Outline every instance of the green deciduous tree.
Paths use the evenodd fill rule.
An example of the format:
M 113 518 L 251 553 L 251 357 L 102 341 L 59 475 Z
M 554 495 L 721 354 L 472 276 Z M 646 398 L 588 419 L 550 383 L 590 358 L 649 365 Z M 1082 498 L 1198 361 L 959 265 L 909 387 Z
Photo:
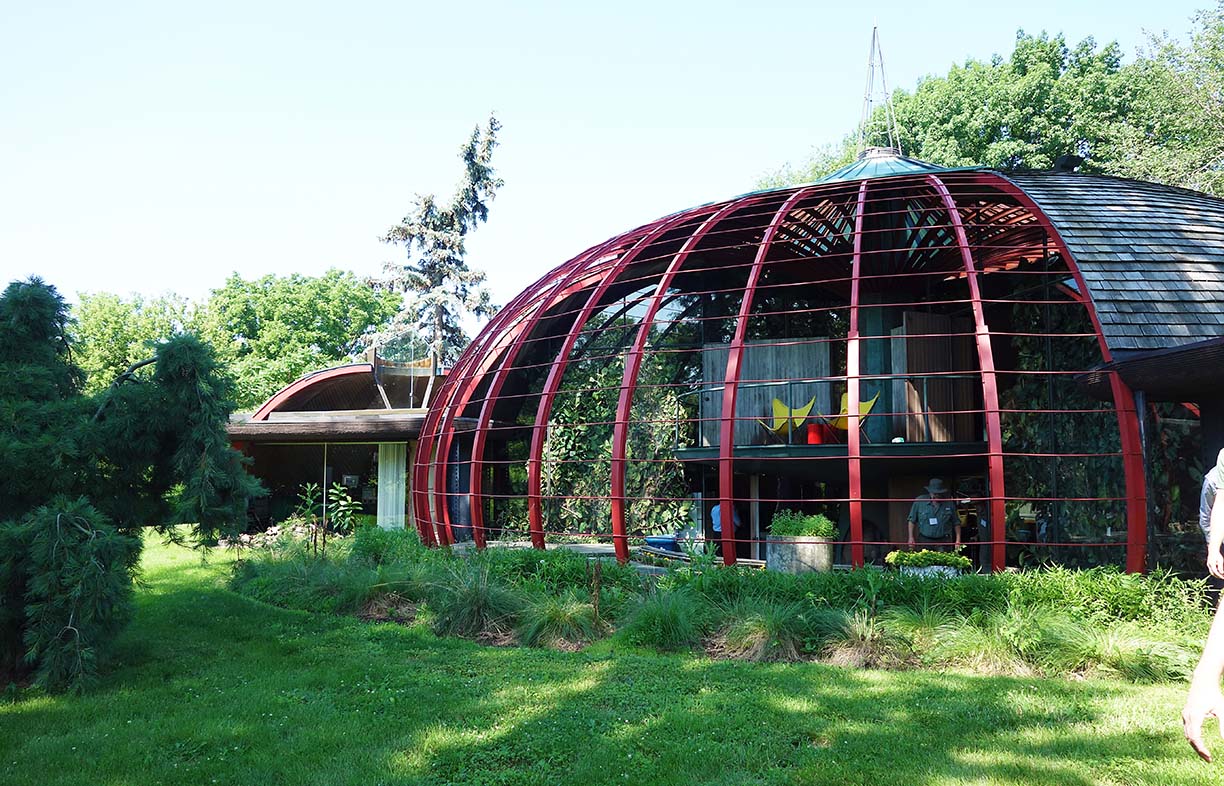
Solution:
M 372 333 L 385 327 L 397 310 L 399 299 L 394 293 L 376 291 L 350 273 L 333 269 L 318 277 L 269 275 L 252 281 L 233 274 L 222 288 L 214 290 L 190 323 L 215 349 L 218 357 L 238 383 L 235 397 L 239 408 L 253 408 L 289 382 L 307 372 L 348 359 L 361 349 Z
M 1062 36 L 1018 34 L 1012 55 L 984 61 L 971 59 L 950 69 L 946 75 L 924 78 L 913 91 L 900 89 L 892 94 L 904 154 L 947 167 L 982 166 L 1004 169 L 1046 169 L 1062 154 L 1076 154 L 1086 159 L 1081 171 L 1140 178 L 1217 193 L 1224 188 L 1224 12 L 1221 5 L 1195 16 L 1195 32 L 1186 44 L 1159 36 L 1128 65 L 1116 43 L 1099 47 L 1091 37 L 1071 47 Z M 837 145 L 820 149 L 801 164 L 789 165 L 760 181 L 763 188 L 813 181 L 850 161 L 857 151 L 857 135 L 851 132 Z M 886 144 L 881 137 L 868 144 Z
M 410 213 L 384 236 L 384 242 L 403 245 L 408 257 L 406 262 L 387 264 L 377 286 L 405 294 L 404 306 L 391 331 L 396 332 L 407 326 L 417 327 L 428 339 L 433 353 L 440 361 L 454 360 L 469 341 L 459 321 L 468 314 L 486 318 L 494 312 L 483 271 L 471 270 L 465 259 L 465 238 L 480 224 L 488 219 L 488 206 L 503 183 L 495 175 L 491 160 L 500 124 L 491 116 L 485 128 L 477 127 L 461 150 L 464 172 L 458 189 L 448 204 L 442 204 L 432 195 L 418 196 Z
M 1224 3 L 1198 13 L 1194 18 L 1194 30 L 1188 42 L 1182 43 L 1164 36 L 1152 37 L 1149 46 L 1129 71 L 1137 101 L 1132 102 L 1131 112 L 1119 129 L 1106 169 L 1114 174 L 1187 187 L 1217 195 L 1224 194 Z
M 952 68 L 945 77 L 924 79 L 913 92 L 897 91 L 893 98 L 905 154 L 946 166 L 988 166 L 998 168 L 1049 168 L 1058 156 L 1071 153 L 1096 161 L 1099 146 L 1108 145 L 1116 133 L 1115 126 L 1128 111 L 1133 97 L 1129 73 L 1122 70 L 1120 49 L 1113 43 L 1099 49 L 1091 37 L 1072 48 L 1060 36 L 1033 36 L 1020 32 L 1010 58 L 985 63 L 973 60 Z
M 114 294 L 103 293 L 82 293 L 73 311 L 72 337 L 75 363 L 85 374 L 85 393 L 96 393 L 106 388 L 119 375 L 132 365 L 152 355 L 155 345 L 180 332 L 187 320 L 190 306 L 184 298 L 172 294 L 150 299 L 137 295 L 125 299 Z

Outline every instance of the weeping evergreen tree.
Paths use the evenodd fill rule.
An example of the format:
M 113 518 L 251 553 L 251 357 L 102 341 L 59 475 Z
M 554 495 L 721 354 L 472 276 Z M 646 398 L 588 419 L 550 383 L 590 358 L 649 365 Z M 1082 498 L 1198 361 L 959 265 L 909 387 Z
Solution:
M 100 656 L 127 619 L 140 547 L 139 530 L 148 525 L 175 536 L 169 525 L 190 522 L 196 543 L 207 545 L 244 525 L 246 499 L 260 490 L 226 440 L 224 425 L 232 408 L 233 384 L 220 373 L 210 349 L 190 335 L 177 336 L 159 346 L 154 357 L 135 365 L 155 365 L 153 376 L 126 373 L 108 389 L 93 397 L 81 393 L 82 375 L 72 363 L 67 306 L 54 287 L 34 278 L 10 284 L 0 297 L 0 683 L 28 677 L 48 689 L 83 688 L 96 675 Z
M 486 273 L 469 268 L 465 259 L 465 237 L 488 218 L 488 206 L 503 183 L 496 175 L 490 163 L 500 124 L 491 116 L 486 127 L 474 129 L 470 138 L 461 150 L 464 172 L 458 189 L 448 204 L 442 204 L 432 195 L 417 196 L 412 212 L 383 237 L 384 242 L 403 245 L 409 258 L 403 263 L 388 263 L 377 286 L 405 293 L 404 307 L 385 333 L 390 336 L 412 327 L 428 339 L 435 362 L 453 361 L 469 341 L 459 321 L 468 314 L 486 318 L 495 311 L 485 284 Z

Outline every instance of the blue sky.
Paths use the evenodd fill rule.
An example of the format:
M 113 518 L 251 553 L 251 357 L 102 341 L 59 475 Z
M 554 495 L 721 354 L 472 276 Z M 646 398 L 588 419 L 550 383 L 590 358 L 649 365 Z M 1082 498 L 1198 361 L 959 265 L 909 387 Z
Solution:
M 851 130 L 860 114 L 871 25 L 878 20 L 890 86 L 908 87 L 967 58 L 1010 53 L 1017 28 L 1118 42 L 1130 57 L 1152 31 L 1185 37 L 1192 13 L 1210 2 L 889 2 L 623 2 L 615 3 L 225 2 L 0 2 L 0 241 L 0 278 L 41 275 L 71 297 L 80 291 L 204 294 L 230 275 L 315 274 L 334 266 L 370 275 L 403 253 L 377 240 L 421 192 L 451 193 L 458 170 L 457 149 L 473 126 L 495 110 L 504 126 L 494 163 L 506 182 L 489 220 L 469 242 L 469 262 L 488 271 L 496 302 L 504 302 L 537 276 L 587 247 L 663 214 L 751 190 L 758 177 Z

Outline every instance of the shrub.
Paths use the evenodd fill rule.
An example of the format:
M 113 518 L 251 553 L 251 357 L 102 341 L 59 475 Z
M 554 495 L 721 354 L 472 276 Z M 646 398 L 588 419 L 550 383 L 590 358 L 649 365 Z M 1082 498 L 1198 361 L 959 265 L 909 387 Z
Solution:
M 837 534 L 836 525 L 824 514 L 807 515 L 788 509 L 776 511 L 770 523 L 770 535 L 784 537 L 802 537 L 835 538 Z
M 520 641 L 529 646 L 545 646 L 563 649 L 575 649 L 597 638 L 605 630 L 605 626 L 597 617 L 593 604 L 578 591 L 570 589 L 559 595 L 546 594 L 537 597 L 529 603 L 523 612 L 518 631 Z
M 1136 621 L 1148 624 L 1167 624 L 1196 631 L 1203 625 L 1206 595 L 1203 581 L 1184 581 L 1166 570 L 1157 570 L 1148 575 L 1124 573 L 1114 567 L 1099 567 L 1083 570 L 1054 567 L 1046 569 L 1021 572 L 1007 576 L 1012 602 L 1028 605 L 1053 605 L 1069 609 L 1079 617 L 1113 621 Z
M 708 615 L 695 595 L 684 589 L 658 589 L 645 595 L 630 615 L 623 627 L 627 639 L 637 645 L 651 647 L 663 651 L 676 651 L 691 647 L 699 642 L 705 629 Z
M 451 565 L 442 579 L 432 586 L 429 596 L 429 604 L 434 614 L 433 628 L 440 635 L 454 635 L 472 638 L 501 638 L 512 629 L 524 605 L 519 593 L 515 592 L 499 578 L 492 575 L 486 564 L 457 563 Z
M 357 517 L 360 513 L 362 505 L 352 498 L 345 486 L 334 482 L 327 492 L 328 507 L 327 512 L 328 524 L 335 533 L 343 535 L 352 533 L 357 525 Z
M 923 567 L 944 566 L 950 567 L 963 571 L 968 571 L 972 569 L 972 563 L 969 558 L 956 553 L 924 549 L 916 552 L 896 550 L 888 553 L 884 559 L 887 564 L 894 567 L 910 567 L 919 568 Z

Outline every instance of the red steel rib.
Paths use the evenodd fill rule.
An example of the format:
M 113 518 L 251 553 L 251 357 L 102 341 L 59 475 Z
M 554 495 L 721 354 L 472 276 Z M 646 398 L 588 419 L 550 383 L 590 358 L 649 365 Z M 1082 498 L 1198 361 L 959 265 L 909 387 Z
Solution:
M 644 229 L 650 230 L 618 259 L 611 269 L 594 289 L 566 337 L 549 372 L 539 400 L 533 431 L 528 463 L 528 517 L 533 539 L 543 538 L 543 523 L 541 507 L 542 459 L 549 415 L 572 351 L 582 329 L 598 306 L 600 300 L 621 273 L 643 250 L 668 230 L 700 213 L 700 209 L 679 214 L 655 222 Z M 614 539 L 614 547 L 618 561 L 628 562 L 628 545 L 623 537 Z
M 541 297 L 534 310 L 515 333 L 506 337 L 509 346 L 504 353 L 500 353 L 502 360 L 497 369 L 483 400 L 473 441 L 469 482 L 470 506 L 474 533 L 479 533 L 477 543 L 483 548 L 484 533 L 482 480 L 484 463 L 483 458 L 493 405 L 497 401 L 503 386 L 523 347 L 549 309 L 588 284 L 583 278 L 589 272 L 586 266 L 592 258 L 596 259 L 623 238 L 619 237 L 593 248 L 573 260 L 568 271 L 561 269 L 554 271 L 554 286 L 545 297 Z M 532 529 L 533 547 L 540 549 L 545 547 L 543 532 Z M 488 358 L 488 361 L 479 376 L 484 376 L 497 353 Z
M 724 383 L 720 428 L 719 463 L 719 499 L 723 556 L 724 564 L 730 566 L 736 563 L 733 488 L 734 438 L 736 397 L 741 371 L 740 367 L 751 308 L 763 266 L 774 237 L 786 216 L 799 200 L 814 191 L 816 186 L 797 190 L 788 198 L 774 215 L 760 244 L 750 271 L 740 309 L 732 342 L 729 347 Z
M 1146 483 L 1138 419 L 1133 392 L 1114 370 L 1108 372 L 1118 422 L 1123 455 L 1124 479 L 1127 497 L 1127 545 L 1126 568 L 1127 572 L 1145 572 L 1147 565 L 1147 502 Z M 1087 285 L 1073 256 L 1053 224 L 1036 203 L 1016 184 L 1000 175 L 981 173 L 975 179 L 981 183 L 993 185 L 1016 199 L 1030 210 L 1048 234 L 1063 257 L 1080 293 L 1087 295 L 1082 300 L 1094 329 L 1104 363 L 1112 363 L 1112 355 L 1107 343 Z
M 726 205 L 711 216 L 691 235 L 673 258 L 654 291 L 631 348 L 626 356 L 614 423 L 611 480 L 612 529 L 615 543 L 625 542 L 627 538 L 625 489 L 628 420 L 646 343 L 658 312 L 673 281 L 692 251 L 711 229 L 729 213 L 741 208 L 746 204 L 737 200 Z
M 976 344 L 983 389 L 983 399 L 989 456 L 988 469 L 990 482 L 991 538 L 991 569 L 997 572 L 1005 568 L 1006 496 L 1004 482 L 1001 420 L 997 383 L 989 330 L 985 319 L 976 267 L 956 203 L 944 183 L 932 174 L 927 179 L 939 194 L 950 219 L 961 255 L 970 292 L 976 335 Z
M 853 567 L 861 567 L 864 563 L 862 504 L 861 455 L 861 440 L 859 411 L 860 391 L 860 346 L 858 329 L 862 243 L 868 180 L 864 180 L 859 187 L 857 201 L 851 270 L 851 291 L 847 341 L 847 412 L 852 413 L 847 420 L 847 442 L 851 563 Z

